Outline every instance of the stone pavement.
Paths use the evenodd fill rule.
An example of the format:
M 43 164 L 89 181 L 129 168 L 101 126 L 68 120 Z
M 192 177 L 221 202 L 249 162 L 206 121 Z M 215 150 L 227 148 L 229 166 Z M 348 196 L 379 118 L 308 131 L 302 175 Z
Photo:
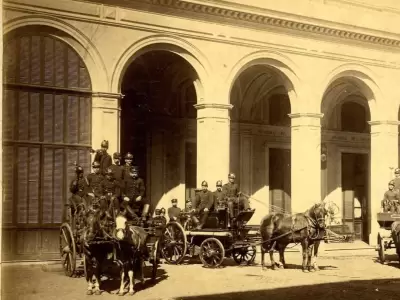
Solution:
M 285 257 L 289 269 L 274 271 L 270 269 L 262 271 L 259 264 L 260 256 L 256 257 L 255 266 L 237 266 L 231 259 L 226 259 L 223 268 L 217 269 L 204 269 L 198 260 L 193 260 L 188 264 L 176 266 L 162 264 L 159 269 L 157 282 L 153 285 L 148 280 L 144 286 L 137 284 L 137 293 L 132 297 L 143 300 L 172 299 L 192 300 L 235 299 L 283 299 L 287 300 L 308 298 L 319 299 L 376 299 L 389 300 L 400 299 L 400 271 L 396 256 L 391 253 L 386 256 L 392 261 L 385 265 L 376 262 L 376 253 L 373 249 L 365 250 L 365 254 L 344 250 L 330 251 L 325 247 L 318 260 L 321 271 L 313 273 L 303 273 L 300 268 L 301 260 L 301 254 L 297 252 L 288 252 Z M 101 296 L 86 296 L 86 281 L 82 278 L 69 278 L 64 275 L 59 264 L 21 265 L 4 264 L 2 272 L 3 285 L 2 298 L 23 300 L 44 299 L 70 300 L 91 297 L 113 299 L 121 298 L 114 294 L 119 286 L 118 280 L 112 280 L 104 281 L 101 289 L 105 290 Z M 267 255 L 266 261 L 270 262 Z M 329 247 L 340 247 L 337 245 Z

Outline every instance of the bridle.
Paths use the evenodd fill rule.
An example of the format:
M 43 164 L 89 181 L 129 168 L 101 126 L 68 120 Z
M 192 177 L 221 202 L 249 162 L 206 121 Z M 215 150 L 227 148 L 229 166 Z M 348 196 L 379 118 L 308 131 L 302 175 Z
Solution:
M 310 234 L 310 238 L 313 239 L 317 239 L 319 235 L 320 231 L 326 230 L 325 229 L 325 219 L 326 211 L 325 207 L 322 206 L 322 204 L 316 204 L 310 209 L 312 212 L 313 217 L 310 216 L 310 211 L 305 214 L 306 217 L 308 221 L 308 230 Z M 320 209 L 319 213 L 316 213 L 317 209 Z M 322 223 L 324 226 L 319 225 Z M 315 234 L 311 233 L 315 232 Z

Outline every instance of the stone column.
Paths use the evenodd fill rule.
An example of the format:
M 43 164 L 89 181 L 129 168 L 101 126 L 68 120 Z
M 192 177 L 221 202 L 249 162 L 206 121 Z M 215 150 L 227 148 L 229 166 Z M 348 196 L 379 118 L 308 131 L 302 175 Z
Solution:
M 292 213 L 304 212 L 314 204 L 321 201 L 321 155 L 320 151 L 321 145 L 321 126 L 320 121 L 324 114 L 302 113 L 290 114 L 291 120 L 291 201 Z
M 119 101 L 122 97 L 122 94 L 102 93 L 93 93 L 92 98 L 92 147 L 99 150 L 102 140 L 109 140 L 109 147 L 108 152 L 112 157 L 112 154 L 120 149 L 120 106 Z
M 230 122 L 229 111 L 233 106 L 228 104 L 206 103 L 201 104 L 196 104 L 195 107 L 197 110 L 197 186 L 200 187 L 203 180 L 207 180 L 210 190 L 214 190 L 217 179 L 226 181 L 229 172 L 230 152 Z
M 385 192 L 388 187 L 388 182 L 394 177 L 393 168 L 398 167 L 398 121 L 370 121 L 369 123 L 371 127 L 371 145 L 370 168 L 370 211 L 370 234 L 369 241 L 370 245 L 377 245 L 377 235 L 379 231 L 379 225 L 377 222 L 377 213 L 380 212 L 381 201 Z

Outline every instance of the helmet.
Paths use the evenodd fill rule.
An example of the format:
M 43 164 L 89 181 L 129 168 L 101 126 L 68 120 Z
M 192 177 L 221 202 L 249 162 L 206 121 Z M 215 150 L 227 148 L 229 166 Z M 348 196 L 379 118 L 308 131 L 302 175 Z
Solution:
M 112 169 L 108 168 L 105 173 L 105 175 L 107 175 L 112 176 L 113 174 L 113 173 Z
M 119 152 L 115 152 L 113 155 L 113 158 L 116 159 L 121 159 L 121 154 Z
M 394 180 L 391 180 L 389 183 L 389 185 L 393 185 L 394 186 L 395 185 Z
M 161 213 L 165 214 L 166 212 L 165 208 L 161 208 L 160 211 Z
M 179 201 L 175 198 L 170 201 L 173 203 L 177 203 Z
M 109 142 L 107 140 L 103 140 L 101 143 L 101 147 L 103 148 L 107 148 L 107 150 L 109 146 Z
M 222 180 L 218 180 L 216 183 L 216 185 L 217 187 L 222 186 Z
M 94 161 L 92 164 L 92 167 L 95 168 L 100 168 L 100 163 L 98 161 Z
M 125 159 L 133 159 L 133 155 L 129 152 L 125 155 Z
M 208 187 L 208 183 L 205 181 L 204 181 L 200 184 L 203 186 L 204 186 Z
M 396 174 L 400 174 L 400 169 L 398 168 L 396 168 L 394 172 Z
M 130 168 L 130 172 L 133 173 L 135 172 L 136 173 L 139 171 L 137 166 L 133 166 Z
M 236 177 L 234 173 L 229 173 L 228 176 L 228 178 L 232 178 L 235 179 Z
M 76 166 L 75 169 L 76 174 L 79 174 L 84 172 L 83 168 L 80 166 Z
M 161 209 L 155 209 L 155 215 L 159 216 L 161 213 Z

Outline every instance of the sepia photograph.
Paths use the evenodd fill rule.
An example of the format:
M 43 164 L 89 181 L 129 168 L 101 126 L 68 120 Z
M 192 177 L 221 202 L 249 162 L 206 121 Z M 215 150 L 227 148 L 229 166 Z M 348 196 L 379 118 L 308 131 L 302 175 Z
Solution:
M 2 36 L 1 40 L 1 139 L 0 266 L 0 300 L 140 299 L 145 300 L 288 300 L 309 299 L 400 300 L 400 0 L 0 0 Z

